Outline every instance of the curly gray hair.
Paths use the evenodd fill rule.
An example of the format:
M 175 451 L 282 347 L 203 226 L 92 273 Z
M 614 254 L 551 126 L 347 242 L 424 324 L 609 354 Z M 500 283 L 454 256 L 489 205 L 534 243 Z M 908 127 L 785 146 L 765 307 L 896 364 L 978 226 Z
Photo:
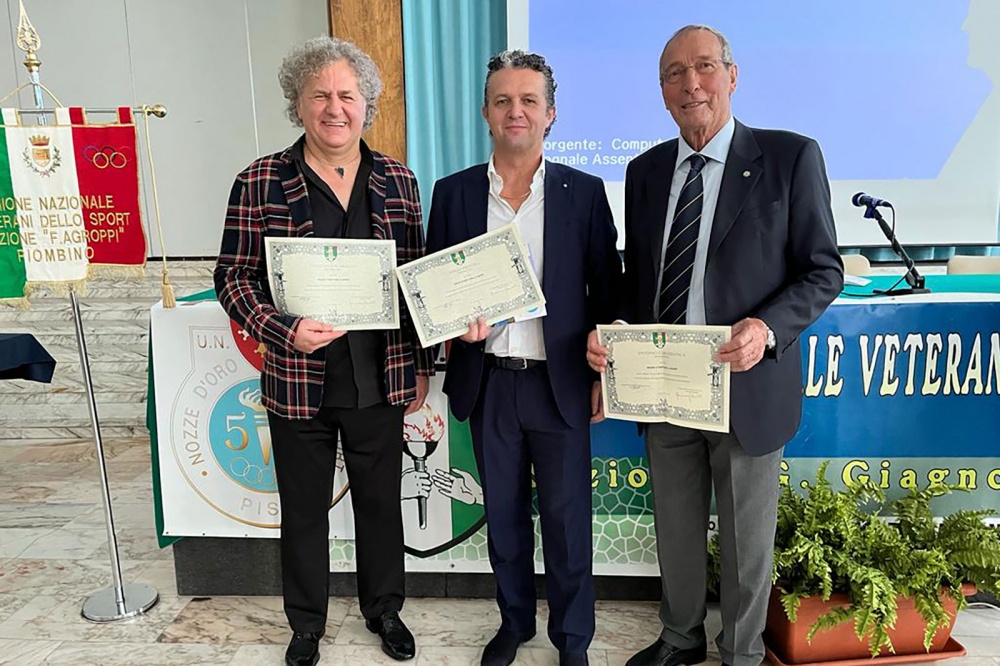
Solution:
M 325 36 L 310 39 L 293 49 L 283 60 L 278 76 L 280 86 L 287 101 L 286 114 L 295 126 L 303 126 L 297 112 L 297 104 L 307 81 L 325 67 L 337 61 L 344 60 L 351 66 L 357 76 L 359 91 L 367 103 L 363 129 L 370 128 L 378 112 L 377 101 L 382 91 L 382 84 L 377 66 L 371 57 L 351 42 Z

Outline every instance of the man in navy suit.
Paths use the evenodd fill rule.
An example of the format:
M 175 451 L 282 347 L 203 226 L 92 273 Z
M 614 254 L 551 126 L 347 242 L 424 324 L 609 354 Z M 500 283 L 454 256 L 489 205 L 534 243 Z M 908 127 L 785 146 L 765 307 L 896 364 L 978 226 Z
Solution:
M 546 298 L 544 316 L 487 328 L 483 321 L 470 322 L 469 331 L 451 344 L 444 387 L 455 417 L 469 420 L 477 462 L 483 484 L 490 560 L 496 579 L 501 628 L 484 649 L 482 664 L 489 666 L 512 664 L 519 645 L 535 635 L 534 534 L 531 513 L 533 471 L 540 515 L 549 616 L 548 633 L 564 664 L 587 664 L 586 652 L 594 633 L 594 597 L 592 577 L 592 544 L 590 423 L 602 419 L 599 383 L 585 361 L 587 335 L 599 323 L 610 323 L 617 311 L 622 269 L 611 212 L 601 179 L 543 159 L 543 141 L 555 119 L 553 72 L 540 55 L 507 50 L 489 61 L 482 113 L 489 126 L 494 151 L 490 161 L 442 179 L 435 185 L 428 225 L 428 252 L 441 250 L 510 223 L 516 224 Z
M 658 423 L 646 429 L 662 587 L 660 637 L 629 660 L 626 666 L 675 666 L 705 661 L 707 644 L 705 631 L 706 541 L 711 493 L 714 484 L 720 541 L 722 631 L 715 641 L 724 665 L 757 666 L 764 657 L 762 637 L 771 581 L 779 470 L 783 447 L 799 427 L 802 402 L 800 335 L 843 289 L 843 270 L 837 247 L 828 180 L 820 148 L 814 140 L 789 132 L 749 128 L 732 118 L 730 103 L 738 72 L 727 38 L 707 25 L 682 27 L 666 44 L 658 64 L 663 102 L 679 127 L 681 137 L 658 145 L 633 160 L 627 169 L 625 191 L 625 286 L 621 318 L 630 323 L 731 325 L 732 340 L 720 349 L 720 361 L 731 363 L 731 432 L 722 434 Z M 588 359 L 595 370 L 605 369 L 607 352 L 593 336 L 588 342 Z

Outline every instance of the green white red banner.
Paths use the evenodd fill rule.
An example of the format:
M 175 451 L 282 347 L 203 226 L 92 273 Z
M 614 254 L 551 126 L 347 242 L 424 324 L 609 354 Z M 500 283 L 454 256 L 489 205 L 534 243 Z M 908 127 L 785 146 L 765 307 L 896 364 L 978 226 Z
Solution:
M 81 107 L 55 109 L 54 125 L 24 125 L 16 109 L 3 109 L 0 130 L 0 301 L 24 298 L 35 285 L 74 287 L 101 273 L 142 276 L 147 250 L 139 206 L 139 172 L 136 131 L 130 108 L 119 108 L 115 122 L 107 124 L 89 124 Z

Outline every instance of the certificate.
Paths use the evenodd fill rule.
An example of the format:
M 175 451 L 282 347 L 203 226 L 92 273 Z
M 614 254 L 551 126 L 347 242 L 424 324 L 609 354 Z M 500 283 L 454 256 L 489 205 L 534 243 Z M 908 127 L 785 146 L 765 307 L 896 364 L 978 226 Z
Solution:
M 265 242 L 269 284 L 276 308 L 284 314 L 308 318 L 331 325 L 340 330 L 395 329 L 399 327 L 398 299 L 395 272 L 396 249 L 395 241 L 306 237 L 302 238 L 266 237 Z
M 726 326 L 620 325 L 597 326 L 601 344 L 609 348 L 608 368 L 602 375 L 602 391 L 604 410 L 606 417 L 642 422 L 666 422 L 680 426 L 718 432 L 729 432 L 730 364 L 713 361 L 720 346 L 730 339 L 730 328 Z
M 425 347 L 459 336 L 467 331 L 469 323 L 481 316 L 490 325 L 502 321 L 524 319 L 543 306 L 545 301 L 541 288 L 528 260 L 528 253 L 513 223 L 401 266 L 395 270 L 421 344 Z

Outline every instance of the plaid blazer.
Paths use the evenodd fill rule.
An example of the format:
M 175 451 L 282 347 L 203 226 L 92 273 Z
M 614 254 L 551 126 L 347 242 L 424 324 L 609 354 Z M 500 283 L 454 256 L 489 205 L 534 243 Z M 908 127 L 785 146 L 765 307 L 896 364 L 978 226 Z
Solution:
M 314 418 L 321 404 L 325 370 L 325 347 L 309 354 L 294 350 L 294 332 L 300 318 L 280 314 L 274 306 L 267 280 L 264 236 L 313 236 L 313 224 L 304 176 L 290 156 L 291 146 L 285 151 L 257 159 L 236 177 L 229 199 L 219 257 L 213 274 L 218 299 L 231 318 L 267 348 L 262 374 L 262 404 L 277 415 L 291 419 Z M 397 264 L 402 264 L 425 255 L 425 245 L 417 183 L 412 171 L 396 160 L 373 151 L 374 164 L 368 187 L 373 238 L 396 240 Z M 412 401 L 416 395 L 416 375 L 434 375 L 433 350 L 422 349 L 404 302 L 400 297 L 400 329 L 386 331 L 384 378 L 388 402 L 398 406 Z

